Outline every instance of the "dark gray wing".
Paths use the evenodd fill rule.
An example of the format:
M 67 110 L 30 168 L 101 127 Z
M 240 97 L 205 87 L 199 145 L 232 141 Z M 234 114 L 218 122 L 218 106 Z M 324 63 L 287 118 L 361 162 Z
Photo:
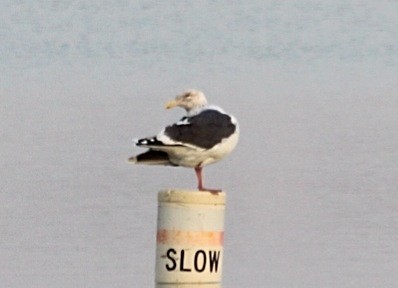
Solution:
M 226 138 L 233 134 L 236 130 L 236 125 L 232 122 L 232 118 L 228 115 L 215 110 L 208 109 L 192 117 L 184 117 L 182 122 L 166 127 L 164 133 L 170 138 L 175 141 L 190 144 L 205 149 L 209 149 L 222 141 L 222 139 Z

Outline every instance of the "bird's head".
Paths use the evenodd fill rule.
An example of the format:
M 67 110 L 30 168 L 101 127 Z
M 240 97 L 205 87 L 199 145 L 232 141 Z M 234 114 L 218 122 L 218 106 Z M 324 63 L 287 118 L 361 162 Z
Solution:
M 174 107 L 179 107 L 183 108 L 188 112 L 197 108 L 205 106 L 207 102 L 205 95 L 200 91 L 191 89 L 186 91 L 180 95 L 176 96 L 176 98 L 166 103 L 166 109 L 170 109 Z

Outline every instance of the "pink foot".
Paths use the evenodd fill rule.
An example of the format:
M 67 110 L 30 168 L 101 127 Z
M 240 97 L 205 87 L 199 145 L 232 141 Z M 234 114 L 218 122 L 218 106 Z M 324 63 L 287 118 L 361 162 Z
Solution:
M 195 172 L 197 177 L 198 183 L 198 190 L 201 191 L 207 191 L 214 195 L 219 195 L 217 194 L 223 190 L 220 189 L 210 189 L 203 187 L 202 174 L 202 167 L 195 167 Z
M 210 189 L 202 187 L 198 187 L 199 191 L 208 192 L 209 192 L 214 195 L 219 195 L 217 194 L 223 191 L 220 189 Z

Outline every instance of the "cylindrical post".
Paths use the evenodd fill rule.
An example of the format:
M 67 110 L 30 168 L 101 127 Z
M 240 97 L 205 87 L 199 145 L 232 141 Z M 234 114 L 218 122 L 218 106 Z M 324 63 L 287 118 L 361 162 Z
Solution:
M 222 273 L 224 228 L 224 221 L 225 201 L 226 197 L 224 192 L 214 193 L 202 191 L 172 190 L 158 192 L 157 246 L 156 255 L 156 282 L 159 284 L 179 284 L 189 284 L 198 283 L 211 285 L 208 287 L 219 287 L 214 284 L 221 283 Z

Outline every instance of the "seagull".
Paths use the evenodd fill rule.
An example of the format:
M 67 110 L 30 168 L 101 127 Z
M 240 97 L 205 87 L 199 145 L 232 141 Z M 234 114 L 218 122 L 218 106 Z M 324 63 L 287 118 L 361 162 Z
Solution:
M 185 109 L 186 115 L 177 122 L 164 128 L 157 136 L 142 138 L 134 141 L 137 147 L 148 148 L 146 152 L 129 158 L 129 162 L 137 164 L 178 166 L 194 168 L 198 184 L 197 187 L 199 191 L 208 191 L 212 193 L 218 193 L 222 189 L 210 189 L 204 187 L 203 182 L 202 170 L 204 166 L 214 163 L 222 159 L 231 153 L 237 145 L 239 136 L 239 129 L 237 121 L 235 117 L 223 111 L 220 107 L 208 104 L 206 97 L 201 91 L 191 89 L 184 92 L 166 104 L 166 109 L 177 107 Z

